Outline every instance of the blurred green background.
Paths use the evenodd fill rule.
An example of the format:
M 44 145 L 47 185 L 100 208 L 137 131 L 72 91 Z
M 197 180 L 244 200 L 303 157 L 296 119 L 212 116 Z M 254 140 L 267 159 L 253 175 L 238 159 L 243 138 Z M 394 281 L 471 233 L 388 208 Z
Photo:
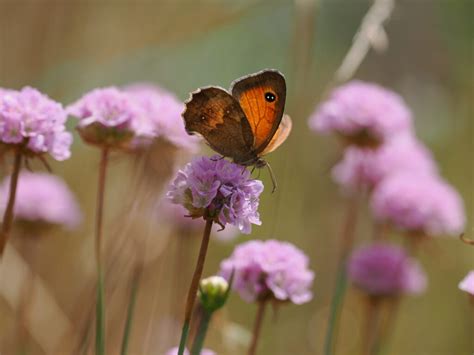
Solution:
M 334 283 L 339 233 L 344 213 L 345 201 L 330 178 L 329 169 L 341 154 L 336 139 L 319 136 L 307 130 L 307 118 L 317 104 L 349 47 L 361 20 L 372 3 L 368 0 L 206 0 L 149 1 L 145 0 L 92 1 L 80 0 L 0 0 L 0 86 L 14 89 L 31 84 L 66 105 L 94 87 L 151 81 L 173 91 L 183 100 L 198 87 L 212 84 L 227 87 L 235 78 L 266 68 L 276 68 L 284 73 L 288 83 L 287 112 L 293 117 L 294 129 L 288 141 L 269 158 L 279 183 L 279 190 L 271 195 L 269 175 L 263 170 L 261 176 L 267 187 L 261 201 L 262 226 L 253 228 L 251 236 L 242 236 L 229 244 L 212 242 L 204 274 L 215 273 L 221 259 L 229 255 L 235 244 L 253 238 L 274 238 L 291 241 L 311 256 L 311 267 L 316 271 L 313 302 L 304 305 L 281 307 L 276 316 L 266 318 L 259 351 L 261 355 L 322 354 L 328 308 Z M 386 27 L 390 47 L 383 53 L 370 52 L 355 75 L 359 79 L 380 83 L 400 93 L 413 109 L 418 137 L 432 149 L 444 177 L 458 189 L 464 198 L 468 222 L 465 232 L 473 236 L 473 141 L 474 59 L 473 34 L 474 2 L 470 0 L 399 0 Z M 455 238 L 439 238 L 423 245 L 419 255 L 429 277 L 429 289 L 423 296 L 403 300 L 389 351 L 393 355 L 467 355 L 473 352 L 474 322 L 466 295 L 457 289 L 457 284 L 474 265 L 474 251 Z M 93 303 L 93 293 L 84 291 L 93 279 L 93 258 L 92 239 L 98 152 L 82 143 L 76 133 L 71 159 L 63 163 L 53 163 L 54 172 L 65 178 L 78 197 L 85 214 L 84 224 L 78 232 L 56 231 L 39 242 L 24 257 L 47 286 L 74 326 L 81 324 L 75 317 Z M 160 242 L 163 232 L 151 213 L 140 221 L 146 230 L 152 222 L 152 237 L 159 245 L 159 257 L 147 264 L 132 341 L 133 354 L 160 354 L 178 342 L 180 314 L 184 300 L 183 296 L 170 296 L 175 282 L 188 283 L 197 250 L 196 240 Z M 211 328 L 208 346 L 223 355 L 245 353 L 245 329 L 250 329 L 256 307 L 245 303 L 236 294 Z M 120 221 L 121 202 L 126 200 L 134 165 L 119 156 L 112 165 L 108 184 L 107 207 L 107 238 L 113 241 Z M 363 308 L 358 294 L 350 292 L 343 315 L 338 355 L 358 354 Z M 6 354 L 12 349 L 18 315 L 6 302 L 0 301 L 0 340 Z M 121 332 L 124 304 L 117 300 L 117 306 L 111 309 L 109 332 Z M 358 225 L 357 243 L 371 239 L 369 218 L 363 218 Z M 110 298 L 119 299 L 128 292 L 126 278 L 117 270 L 118 291 L 111 291 Z M 29 339 L 29 354 L 44 354 L 36 340 Z

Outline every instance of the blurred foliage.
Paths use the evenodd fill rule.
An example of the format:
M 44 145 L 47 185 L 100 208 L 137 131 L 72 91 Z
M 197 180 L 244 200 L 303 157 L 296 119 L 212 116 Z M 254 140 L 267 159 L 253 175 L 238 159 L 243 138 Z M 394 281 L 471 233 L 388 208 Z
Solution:
M 329 303 L 333 287 L 339 233 L 345 202 L 330 178 L 329 169 L 341 154 L 335 139 L 315 135 L 307 129 L 306 118 L 324 94 L 324 90 L 347 50 L 363 16 L 370 5 L 369 0 L 264 0 L 150 1 L 146 0 L 92 1 L 0 0 L 0 86 L 16 88 L 30 84 L 66 104 L 93 87 L 152 81 L 174 92 L 183 100 L 197 87 L 211 84 L 226 87 L 237 77 L 265 68 L 276 68 L 285 73 L 289 86 L 287 111 L 294 119 L 294 131 L 286 143 L 269 158 L 279 182 L 279 190 L 274 194 L 266 191 L 261 202 L 263 226 L 254 228 L 251 238 L 274 238 L 290 240 L 309 254 L 317 274 L 314 301 L 307 305 L 283 307 L 265 322 L 260 354 L 321 354 Z M 473 213 L 473 77 L 474 2 L 470 0 L 399 0 L 387 28 L 390 46 L 384 54 L 370 52 L 357 74 L 357 78 L 380 83 L 400 92 L 414 110 L 418 136 L 434 151 L 443 174 L 464 196 L 468 217 L 467 234 L 474 233 L 471 217 Z M 474 265 L 474 251 L 455 239 L 436 239 L 421 249 L 420 258 L 430 278 L 429 290 L 424 296 L 403 300 L 389 354 L 438 355 L 468 354 L 474 337 L 474 324 L 465 295 L 457 289 L 458 282 Z M 64 177 L 78 197 L 86 217 L 81 230 L 73 233 L 56 230 L 23 253 L 31 267 L 44 281 L 75 325 L 94 301 L 90 288 L 93 272 L 92 232 L 98 158 L 98 152 L 82 143 L 76 133 L 72 159 L 62 163 L 52 163 L 54 172 Z M 134 231 L 124 237 L 135 238 L 141 227 L 157 245 L 159 257 L 147 264 L 138 300 L 136 318 L 130 344 L 136 353 L 157 354 L 177 343 L 186 287 L 197 250 L 196 239 L 176 235 L 168 236 L 153 219 L 153 212 L 135 220 Z M 132 164 L 129 157 L 117 156 L 112 165 L 107 191 L 107 238 L 113 241 L 124 220 L 125 201 L 133 200 L 136 164 Z M 211 329 L 206 346 L 224 354 L 242 354 L 244 350 L 232 336 L 244 332 L 229 324 L 229 320 L 249 329 L 256 309 L 234 295 Z M 131 256 L 124 255 L 124 264 L 112 259 L 108 297 L 114 300 L 109 319 L 110 343 L 118 342 L 123 325 Z M 343 315 L 339 355 L 357 354 L 362 313 L 361 299 L 355 294 L 350 294 Z M 0 301 L 0 346 L 10 347 L 22 322 L 6 302 Z M 235 244 L 250 237 L 241 237 L 231 244 L 212 243 L 204 275 L 215 273 L 221 259 L 230 253 Z M 370 217 L 365 218 L 358 226 L 358 244 L 370 239 Z M 148 182 L 143 187 L 158 196 L 165 182 Z M 29 354 L 43 354 L 39 345 L 29 340 Z M 263 170 L 260 176 L 269 187 L 269 175 Z

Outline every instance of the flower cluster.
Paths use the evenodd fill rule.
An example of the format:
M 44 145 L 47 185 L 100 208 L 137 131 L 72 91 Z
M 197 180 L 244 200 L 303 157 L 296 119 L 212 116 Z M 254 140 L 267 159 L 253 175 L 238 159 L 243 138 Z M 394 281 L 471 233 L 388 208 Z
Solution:
M 374 190 L 371 201 L 371 206 L 374 214 L 379 220 L 388 221 L 400 229 L 433 236 L 440 235 L 458 235 L 462 232 L 465 222 L 465 217 L 462 200 L 458 193 L 448 184 L 436 176 L 428 176 L 420 174 L 400 173 L 384 179 Z
M 55 160 L 64 160 L 70 158 L 70 146 L 72 142 L 72 135 L 66 131 L 65 126 L 67 115 L 61 104 L 54 101 L 34 88 L 26 87 L 19 91 L 9 90 L 0 90 L 0 142 L 9 146 L 14 145 L 22 148 L 24 154 L 33 156 L 38 154 L 49 153 Z
M 229 224 L 236 226 L 245 234 L 251 233 L 251 224 L 261 225 L 258 210 L 259 196 L 263 190 L 263 185 L 261 181 L 251 179 L 250 172 L 243 167 L 215 156 L 210 158 L 206 157 L 196 158 L 179 171 L 167 195 L 174 203 L 183 205 L 188 211 L 190 216 L 194 218 L 203 217 L 207 220 L 212 220 L 222 226 Z
M 15 208 L 15 217 L 20 220 L 29 222 L 54 225 L 60 225 L 71 229 L 78 226 L 82 218 L 80 209 L 74 196 L 63 180 L 56 176 L 43 173 L 31 173 L 23 171 L 20 175 L 17 190 Z M 6 178 L 0 186 L 0 210 L 2 214 L 6 206 L 9 193 L 9 187 L 10 179 Z
M 342 159 L 332 170 L 333 179 L 347 191 L 352 192 L 369 191 L 371 195 L 371 205 L 373 214 L 379 222 L 388 223 L 399 229 L 415 234 L 435 236 L 447 234 L 456 235 L 463 230 L 465 220 L 463 203 L 458 193 L 439 176 L 437 165 L 430 152 L 416 137 L 412 127 L 410 112 L 398 95 L 376 85 L 357 81 L 353 81 L 336 89 L 329 98 L 310 119 L 310 126 L 322 132 L 333 132 L 343 136 L 350 145 L 345 151 Z
M 334 90 L 327 101 L 322 104 L 310 117 L 309 124 L 312 129 L 324 133 L 336 133 L 352 144 L 363 146 L 376 146 L 382 143 L 387 139 L 401 133 L 412 131 L 412 124 L 411 113 L 401 97 L 395 93 L 375 84 L 367 83 L 360 81 L 353 81 Z
M 150 84 L 135 84 L 126 87 L 125 90 L 132 96 L 139 106 L 141 110 L 141 120 L 156 137 L 165 139 L 177 147 L 193 152 L 197 151 L 200 140 L 199 136 L 190 136 L 185 130 L 184 122 L 181 114 L 184 110 L 184 104 L 176 98 L 176 96 L 160 87 Z
M 148 145 L 157 137 L 164 138 L 175 146 L 192 151 L 197 149 L 198 138 L 187 135 L 181 115 L 183 104 L 178 101 L 174 95 L 156 86 L 145 84 L 135 84 L 122 89 L 115 87 L 109 87 L 96 89 L 86 94 L 80 99 L 68 107 L 68 113 L 79 119 L 78 129 L 83 139 L 88 143 L 101 146 L 107 146 L 112 148 L 133 149 Z
M 371 189 L 386 177 L 393 175 L 400 171 L 408 171 L 419 174 L 433 175 L 437 173 L 437 167 L 429 150 L 412 135 L 401 135 L 389 141 L 378 149 L 363 148 L 357 147 L 348 147 L 345 151 L 342 159 L 332 170 L 332 175 L 334 180 L 345 189 L 350 191 L 359 190 L 365 188 Z
M 261 241 L 253 240 L 237 246 L 230 257 L 222 261 L 220 268 L 220 274 L 229 279 L 233 271 L 234 275 L 233 287 L 245 301 L 250 302 L 272 299 L 282 301 L 287 301 L 297 304 L 309 302 L 312 298 L 311 288 L 315 274 L 308 268 L 309 264 L 308 257 L 300 250 L 290 243 L 273 240 Z
M 422 293 L 426 289 L 427 279 L 419 264 L 414 260 L 408 257 L 402 249 L 395 246 L 383 244 L 375 244 L 355 250 L 348 261 L 348 276 L 352 283 L 369 295 L 374 296 L 389 296 L 398 295 L 403 293 L 414 294 Z
M 473 296 L 474 296 L 474 270 L 471 270 L 466 276 L 459 284 L 459 287 L 461 290 L 466 292 Z
M 150 127 L 144 121 L 140 119 L 140 110 L 128 94 L 114 87 L 96 89 L 86 94 L 76 102 L 67 108 L 69 114 L 79 119 L 78 130 L 85 141 L 91 144 L 103 146 L 126 148 L 134 137 L 143 135 L 148 136 L 152 134 Z

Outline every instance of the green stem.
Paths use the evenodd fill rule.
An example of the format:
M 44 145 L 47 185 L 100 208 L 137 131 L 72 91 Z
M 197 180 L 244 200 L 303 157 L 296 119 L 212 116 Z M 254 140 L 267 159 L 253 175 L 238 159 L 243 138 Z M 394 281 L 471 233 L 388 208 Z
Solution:
M 0 236 L 0 259 L 3 254 L 4 250 L 9 238 L 12 225 L 13 225 L 14 213 L 14 208 L 16 196 L 18 181 L 21 168 L 22 157 L 21 148 L 16 148 L 15 152 L 13 170 L 10 180 L 9 195 L 7 206 L 5 210 L 1 227 Z
M 128 347 L 129 341 L 132 325 L 134 312 L 136 303 L 137 295 L 140 283 L 142 271 L 141 267 L 137 267 L 136 272 L 135 270 L 131 284 L 130 296 L 127 313 L 127 317 L 125 325 L 124 332 L 122 340 L 121 355 L 126 355 L 128 352 Z
M 194 340 L 193 347 L 192 345 L 191 355 L 200 355 L 201 352 L 204 344 L 204 342 L 210 322 L 213 313 L 206 310 L 203 310 L 202 316 L 200 320 L 196 336 Z
M 102 268 L 102 240 L 104 200 L 108 155 L 109 152 L 107 148 L 103 148 L 101 154 L 101 159 L 99 169 L 99 175 L 97 197 L 96 218 L 95 241 L 95 247 L 97 270 L 98 275 L 97 292 L 96 315 L 96 355 L 105 355 L 105 336 L 106 332 L 105 325 L 105 313 L 104 290 L 104 276 Z
M 332 355 L 335 351 L 335 345 L 339 327 L 339 320 L 345 296 L 347 280 L 347 259 L 349 254 L 352 249 L 354 241 L 357 218 L 359 194 L 356 194 L 348 203 L 347 213 L 341 236 L 341 249 L 337 271 L 336 281 L 334 295 L 331 301 L 330 312 L 324 347 L 324 355 Z
M 178 355 L 183 355 L 184 353 L 189 332 L 190 322 L 196 298 L 200 280 L 202 275 L 203 270 L 208 247 L 209 243 L 210 235 L 212 227 L 212 220 L 207 220 L 203 234 L 198 259 L 189 290 L 188 292 L 183 325 L 180 342 L 179 348 Z

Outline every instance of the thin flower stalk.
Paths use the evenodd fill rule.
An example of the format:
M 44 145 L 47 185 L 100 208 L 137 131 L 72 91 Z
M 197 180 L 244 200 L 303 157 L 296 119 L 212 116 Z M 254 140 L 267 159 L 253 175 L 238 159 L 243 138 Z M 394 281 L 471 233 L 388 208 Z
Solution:
M 197 262 L 188 293 L 182 330 L 178 353 L 178 355 L 183 355 L 185 350 L 187 341 L 192 313 L 193 311 L 199 285 L 199 282 L 201 278 L 208 248 L 213 221 L 211 220 L 206 220 L 206 221 Z
M 133 318 L 136 304 L 137 296 L 139 288 L 142 275 L 142 268 L 139 264 L 136 268 L 132 277 L 130 290 L 130 294 L 127 312 L 127 316 L 122 339 L 121 355 L 128 355 L 129 341 L 133 322 Z
M 381 311 L 381 299 L 377 297 L 368 297 L 367 301 L 366 310 L 366 321 L 363 338 L 362 349 L 361 353 L 365 355 L 375 355 L 376 344 L 378 340 Z
M 9 196 L 7 206 L 4 213 L 0 235 L 0 257 L 2 256 L 7 242 L 9 238 L 14 217 L 14 209 L 19 176 L 22 162 L 22 156 L 21 149 L 17 148 L 15 150 L 13 170 L 10 182 Z
M 193 345 L 191 349 L 191 355 L 200 355 L 202 350 L 209 326 L 212 316 L 213 312 L 207 310 L 203 310 L 202 314 L 200 318 L 196 336 L 194 340 Z
M 261 331 L 262 326 L 265 314 L 266 305 L 267 301 L 260 301 L 259 303 L 258 301 L 258 306 L 256 315 L 253 328 L 252 337 L 248 352 L 248 355 L 255 355 L 257 350 L 258 342 L 260 337 Z
M 104 292 L 105 284 L 103 271 L 102 258 L 103 221 L 104 202 L 107 167 L 109 152 L 108 148 L 103 148 L 101 152 L 101 158 L 99 168 L 99 174 L 97 198 L 96 217 L 95 246 L 97 273 L 98 278 L 97 289 L 96 318 L 96 355 L 105 355 L 105 307 Z
M 347 284 L 347 269 L 346 265 L 349 254 L 353 247 L 358 214 L 359 194 L 355 194 L 348 202 L 348 207 L 345 222 L 342 231 L 342 235 L 340 255 L 337 270 L 337 275 L 333 298 L 332 298 L 324 348 L 324 355 L 332 355 L 335 351 L 335 339 L 336 339 L 339 327 L 339 320 L 344 301 Z

